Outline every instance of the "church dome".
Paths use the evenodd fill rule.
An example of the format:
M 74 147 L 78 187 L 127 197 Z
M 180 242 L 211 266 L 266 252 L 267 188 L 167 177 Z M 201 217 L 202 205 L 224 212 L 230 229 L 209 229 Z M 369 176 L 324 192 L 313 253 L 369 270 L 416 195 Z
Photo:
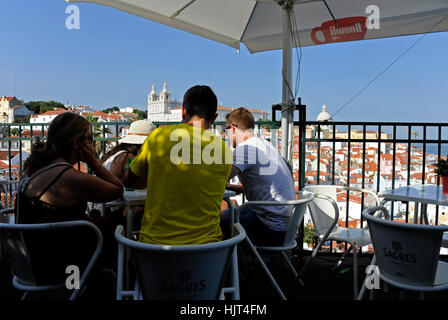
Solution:
M 317 121 L 321 121 L 322 122 L 327 121 L 331 121 L 333 120 L 330 115 L 326 110 L 326 106 L 324 105 L 323 104 L 321 114 L 320 112 L 317 118 Z
M 152 89 L 150 93 L 151 96 L 157 96 L 157 94 L 155 90 L 155 85 L 152 85 Z
M 170 100 L 171 96 L 171 94 L 168 90 L 167 88 L 167 84 L 165 83 L 164 82 L 163 89 L 160 94 L 160 100 L 164 100 L 166 101 Z
M 168 94 L 167 84 L 168 83 L 164 83 L 162 93 L 166 94 L 167 92 Z

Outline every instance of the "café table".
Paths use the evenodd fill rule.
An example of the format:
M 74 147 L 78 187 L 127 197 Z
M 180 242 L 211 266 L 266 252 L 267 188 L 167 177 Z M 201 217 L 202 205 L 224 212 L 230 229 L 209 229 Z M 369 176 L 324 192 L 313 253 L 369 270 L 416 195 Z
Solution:
M 126 237 L 130 237 L 132 233 L 133 219 L 133 215 L 134 217 L 133 211 L 135 207 L 140 206 L 144 207 L 146 201 L 146 197 L 147 191 L 146 189 L 136 190 L 138 189 L 133 189 L 129 190 L 125 190 L 124 193 L 124 199 L 128 202 L 129 208 L 128 212 L 126 215 Z
M 414 223 L 418 223 L 419 203 L 421 207 L 420 214 L 420 223 L 424 220 L 425 224 L 429 224 L 427 214 L 427 206 L 428 204 L 448 206 L 448 194 L 444 194 L 442 190 L 442 186 L 439 186 L 431 184 L 419 184 L 415 185 L 405 186 L 383 192 L 378 194 L 378 197 L 383 198 L 381 204 L 382 205 L 388 201 L 415 202 L 414 211 Z
M 421 207 L 420 212 L 420 223 L 425 222 L 425 224 L 430 224 L 427 215 L 427 206 L 428 204 L 448 206 L 448 194 L 444 194 L 442 186 L 439 186 L 431 184 L 416 184 L 392 189 L 378 194 L 378 198 L 382 198 L 380 205 L 384 206 L 385 202 L 391 201 L 414 202 L 414 223 L 418 223 L 419 203 Z M 367 279 L 365 280 L 359 293 L 358 300 L 361 300 L 365 292 Z M 442 240 L 442 247 L 448 247 L 448 235 L 444 233 Z M 375 255 L 372 260 L 371 265 L 375 265 L 376 263 Z
M 144 190 L 125 190 L 124 194 L 124 198 L 128 201 L 131 210 L 137 206 L 144 206 L 145 204 L 147 192 L 145 188 Z M 223 200 L 227 203 L 230 210 L 231 218 L 231 223 L 233 226 L 234 218 L 234 206 L 230 198 L 237 194 L 233 191 L 229 190 L 225 190 L 224 197 L 223 195 Z M 132 218 L 133 217 L 132 213 L 127 215 L 127 224 L 126 233 L 128 237 L 132 233 L 131 226 L 133 225 Z

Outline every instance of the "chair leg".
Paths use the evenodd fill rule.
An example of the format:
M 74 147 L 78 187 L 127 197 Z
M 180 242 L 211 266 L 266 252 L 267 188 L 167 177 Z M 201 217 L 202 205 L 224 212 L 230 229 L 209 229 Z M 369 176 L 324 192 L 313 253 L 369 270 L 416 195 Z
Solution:
M 339 268 L 342 263 L 342 262 L 346 255 L 352 251 L 353 247 L 352 245 L 349 249 L 344 252 L 341 258 L 340 258 L 336 264 L 332 269 L 332 271 L 334 271 L 338 268 Z
M 320 248 L 326 240 L 325 238 L 322 238 L 313 252 L 309 259 L 307 259 L 307 260 L 301 269 L 293 284 L 294 286 L 298 284 L 296 283 L 302 283 L 301 279 L 303 274 L 304 274 L 308 265 L 312 259 L 312 258 L 316 256 Z
M 143 300 L 142 297 L 140 289 L 140 286 L 138 281 L 136 278 L 134 286 L 134 290 L 133 297 L 134 301 L 139 300 Z
M 273 277 L 271 273 L 264 262 L 262 258 L 253 244 L 247 235 L 246 236 L 246 240 L 251 248 L 260 264 L 276 290 L 278 293 L 282 300 L 287 300 L 286 297 Z
M 284 251 L 281 251 L 281 255 L 282 255 L 285 261 L 286 261 L 289 268 L 293 273 L 295 278 L 296 276 L 297 278 L 298 274 L 291 262 L 291 261 L 288 257 Z
M 356 300 L 358 296 L 358 254 L 358 250 L 356 246 L 357 245 L 353 243 L 352 245 L 351 243 L 353 250 L 353 274 L 354 280 L 353 278 L 354 284 L 353 283 L 354 288 L 354 300 Z
M 117 272 L 117 276 L 116 295 L 116 299 L 118 300 L 122 300 L 123 298 L 123 294 L 124 287 L 123 289 L 124 277 L 124 249 L 123 245 L 119 243 L 118 246 L 118 251 Z
M 28 295 L 28 292 L 25 292 L 21 298 L 21 300 L 25 300 Z
M 369 300 L 374 300 L 375 298 L 375 291 L 376 290 L 372 289 L 370 290 L 369 291 Z
M 357 300 L 362 300 L 364 296 L 366 288 L 367 276 L 366 276 L 361 289 L 358 295 Z M 374 255 L 371 261 L 370 265 L 375 265 L 376 263 L 376 259 L 375 255 Z
M 303 281 L 299 278 L 298 279 L 298 274 L 291 262 L 284 251 L 281 252 L 281 253 L 283 257 L 286 261 L 288 266 L 293 273 L 296 280 L 297 281 L 299 282 L 302 287 L 304 287 L 304 285 Z
M 238 261 L 237 248 L 236 245 L 233 249 L 232 255 L 231 276 L 231 282 L 234 290 L 232 294 L 232 300 L 240 300 L 239 280 L 238 265 Z

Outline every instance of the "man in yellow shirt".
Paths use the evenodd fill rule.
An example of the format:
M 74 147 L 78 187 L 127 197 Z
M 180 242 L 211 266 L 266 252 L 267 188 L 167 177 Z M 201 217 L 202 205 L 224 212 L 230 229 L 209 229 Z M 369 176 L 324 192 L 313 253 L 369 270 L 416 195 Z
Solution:
M 210 243 L 222 240 L 222 233 L 220 227 L 220 208 L 226 185 L 232 165 L 233 155 L 227 144 L 219 137 L 208 130 L 214 122 L 217 116 L 217 98 L 211 89 L 207 86 L 193 86 L 184 95 L 182 111 L 183 123 L 159 128 L 153 131 L 148 137 L 127 171 L 123 181 L 125 186 L 139 188 L 147 186 L 147 195 L 144 215 L 142 220 L 139 241 L 157 244 L 184 245 Z

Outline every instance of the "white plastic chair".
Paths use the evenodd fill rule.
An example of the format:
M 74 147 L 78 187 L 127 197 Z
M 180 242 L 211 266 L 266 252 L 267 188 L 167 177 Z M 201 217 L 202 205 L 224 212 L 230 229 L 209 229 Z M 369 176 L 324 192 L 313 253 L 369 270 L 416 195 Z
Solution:
M 298 274 L 285 252 L 289 250 L 294 249 L 297 245 L 296 238 L 299 227 L 303 219 L 308 203 L 314 199 L 314 195 L 310 192 L 302 191 L 298 193 L 299 197 L 299 200 L 284 201 L 247 201 L 240 206 L 236 212 L 235 221 L 239 224 L 239 216 L 242 209 L 248 206 L 291 206 L 292 214 L 286 230 L 285 237 L 281 246 L 257 246 L 253 244 L 249 237 L 246 234 L 246 239 L 256 258 L 261 265 L 264 271 L 281 298 L 286 301 L 286 297 L 263 260 L 258 250 L 275 252 L 279 252 L 285 260 L 289 268 L 297 279 Z
M 376 264 L 379 268 L 379 273 L 382 280 L 391 285 L 402 289 L 416 291 L 424 292 L 448 290 L 448 264 L 439 260 L 439 256 L 443 232 L 448 231 L 448 226 L 435 226 L 395 222 L 377 218 L 373 214 L 380 210 L 384 211 L 385 207 L 380 206 L 365 209 L 362 214 L 367 221 L 369 228 L 375 253 Z
M 25 291 L 22 300 L 26 298 L 28 292 L 35 291 L 46 291 L 66 287 L 65 282 L 56 284 L 40 285 L 36 284 L 36 275 L 32 265 L 40 258 L 37 256 L 30 256 L 25 240 L 28 234 L 33 233 L 33 241 L 38 240 L 37 234 L 44 234 L 50 231 L 74 229 L 78 229 L 81 236 L 88 229 L 96 235 L 96 245 L 94 250 L 85 269 L 80 271 L 79 289 L 74 289 L 69 300 L 75 300 L 85 285 L 88 277 L 93 268 L 102 249 L 103 241 L 102 235 L 100 231 L 94 224 L 87 221 L 78 220 L 65 222 L 34 224 L 8 224 L 0 223 L 0 237 L 3 250 L 6 259 L 10 264 L 14 275 L 13 280 L 13 286 L 20 290 Z M 64 239 L 58 237 L 54 242 L 60 244 L 69 241 L 73 241 L 73 238 Z M 54 251 L 55 260 L 57 260 L 58 252 Z M 52 247 L 46 247 L 51 253 Z M 39 243 L 33 242 L 38 247 Z
M 115 232 L 115 237 L 119 244 L 119 248 L 117 280 L 117 299 L 120 300 L 127 296 L 131 297 L 135 300 L 143 299 L 148 300 L 209 300 L 224 299 L 226 293 L 231 294 L 232 299 L 239 300 L 239 291 L 238 268 L 236 252 L 236 247 L 245 237 L 245 232 L 241 225 L 236 223 L 233 230 L 238 233 L 230 239 L 208 244 L 175 246 L 169 245 L 157 245 L 138 242 L 125 237 L 123 226 L 118 226 Z M 123 291 L 124 269 L 124 254 L 125 248 L 130 248 L 131 258 L 134 264 L 137 279 L 134 290 Z M 229 266 L 231 270 L 231 287 L 222 288 Z
M 358 295 L 358 251 L 357 246 L 361 252 L 362 247 L 371 244 L 370 234 L 367 229 L 367 224 L 363 229 L 355 228 L 347 228 L 338 226 L 339 212 L 336 200 L 338 190 L 364 193 L 371 196 L 375 203 L 375 206 L 379 204 L 379 200 L 376 194 L 369 190 L 359 188 L 331 185 L 316 185 L 314 186 L 307 186 L 303 189 L 315 194 L 315 198 L 308 206 L 313 223 L 315 236 L 319 237 L 320 241 L 308 260 L 306 261 L 299 274 L 299 277 L 303 275 L 312 258 L 316 256 L 322 245 L 328 240 L 340 241 L 349 243 L 351 246 L 345 251 L 335 267 L 339 267 L 345 256 L 353 250 L 353 274 L 354 298 L 356 299 Z

